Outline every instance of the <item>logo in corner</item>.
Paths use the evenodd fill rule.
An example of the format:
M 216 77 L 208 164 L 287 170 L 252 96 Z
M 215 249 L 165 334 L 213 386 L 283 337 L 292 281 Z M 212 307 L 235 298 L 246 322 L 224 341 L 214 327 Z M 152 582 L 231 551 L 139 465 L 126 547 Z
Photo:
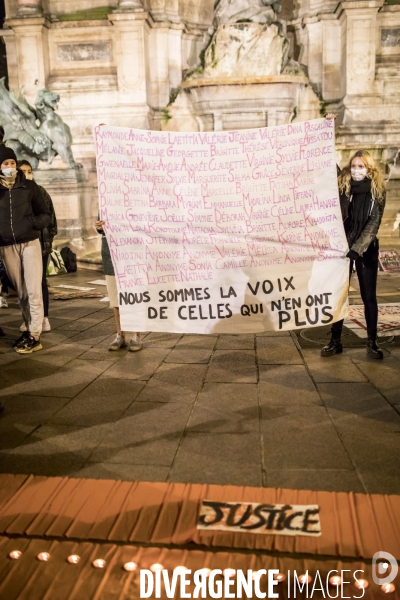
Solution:
M 387 552 L 383 551 L 379 551 L 374 554 L 372 560 L 372 577 L 374 582 L 378 585 L 382 585 L 390 583 L 396 578 L 398 571 L 398 565 L 397 561 L 393 555 Z

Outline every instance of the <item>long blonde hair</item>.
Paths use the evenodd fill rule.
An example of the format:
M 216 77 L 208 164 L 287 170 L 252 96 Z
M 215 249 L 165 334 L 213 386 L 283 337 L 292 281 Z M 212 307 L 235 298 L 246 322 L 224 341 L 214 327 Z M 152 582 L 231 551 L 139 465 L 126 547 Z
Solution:
M 343 168 L 338 177 L 338 184 L 340 193 L 350 196 L 351 168 L 352 160 L 357 157 L 361 159 L 367 169 L 367 176 L 371 181 L 371 190 L 374 197 L 381 202 L 384 200 L 385 192 L 386 188 L 382 173 L 376 165 L 370 153 L 365 150 L 359 150 L 352 155 L 347 165 Z

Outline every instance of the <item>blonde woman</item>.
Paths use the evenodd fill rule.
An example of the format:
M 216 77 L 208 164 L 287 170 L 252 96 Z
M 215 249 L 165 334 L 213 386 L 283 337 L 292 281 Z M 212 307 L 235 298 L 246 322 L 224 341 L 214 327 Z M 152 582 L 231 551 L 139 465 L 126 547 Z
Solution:
M 350 260 L 350 277 L 355 264 L 359 281 L 361 296 L 363 301 L 368 334 L 367 351 L 368 356 L 375 359 L 383 359 L 383 354 L 377 344 L 377 333 L 378 307 L 376 294 L 379 252 L 379 245 L 377 235 L 384 210 L 386 194 L 383 176 L 368 151 L 359 149 L 351 158 L 349 162 L 338 175 L 338 182 L 344 227 L 350 249 L 347 256 Z M 343 320 L 333 324 L 331 342 L 321 350 L 321 356 L 330 357 L 343 351 L 341 336 L 343 324 Z

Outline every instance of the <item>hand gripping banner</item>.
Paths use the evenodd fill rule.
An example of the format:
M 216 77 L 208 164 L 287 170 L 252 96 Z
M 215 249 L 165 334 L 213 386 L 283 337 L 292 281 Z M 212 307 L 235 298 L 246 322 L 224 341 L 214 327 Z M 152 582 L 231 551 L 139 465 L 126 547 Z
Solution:
M 333 121 L 318 119 L 305 122 L 251 130 L 192 133 L 163 132 L 104 126 L 95 127 L 100 219 L 104 221 L 117 281 L 122 329 L 128 331 L 161 331 L 185 333 L 249 333 L 267 330 L 288 330 L 329 324 L 346 316 L 348 277 L 347 243 L 342 223 L 337 183 Z

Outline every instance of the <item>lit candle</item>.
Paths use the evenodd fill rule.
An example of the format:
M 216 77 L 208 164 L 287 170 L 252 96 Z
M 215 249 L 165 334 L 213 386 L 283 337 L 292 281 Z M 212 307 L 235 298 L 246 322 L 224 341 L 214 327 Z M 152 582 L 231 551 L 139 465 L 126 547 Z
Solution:
M 199 569 L 199 573 L 204 574 L 205 577 L 208 577 L 210 575 L 211 571 L 209 568 L 204 568 L 200 570 Z
M 16 551 L 11 551 L 9 554 L 9 558 L 15 560 L 17 560 L 22 556 L 22 552 L 15 550 Z
M 298 579 L 301 584 L 306 584 L 311 582 L 311 576 L 307 574 L 304 574 L 300 576 L 299 579 Z
M 369 586 L 369 582 L 367 580 L 363 579 L 358 579 L 360 580 L 356 580 L 354 584 L 357 589 L 365 589 Z
M 67 562 L 71 564 L 78 564 L 80 561 L 80 557 L 77 555 L 71 555 L 67 557 Z
M 40 561 L 45 562 L 49 561 L 50 557 L 50 554 L 46 552 L 43 552 L 38 554 L 37 559 Z
M 388 583 L 383 585 L 382 584 L 381 589 L 385 594 L 392 593 L 395 591 L 395 587 L 394 584 L 390 583 Z
M 94 568 L 102 569 L 103 568 L 106 566 L 106 561 L 102 559 L 97 559 L 93 561 L 92 564 Z
M 124 564 L 124 570 L 130 572 L 132 572 L 136 570 L 137 568 L 137 564 L 134 562 L 128 562 Z
M 279 573 L 274 576 L 274 580 L 278 581 L 279 582 L 283 582 L 286 578 L 284 574 L 280 573 Z
M 163 565 L 158 563 L 156 563 L 150 566 L 150 570 L 154 572 L 165 569 L 164 568 Z
M 338 586 L 340 585 L 342 581 L 340 576 L 331 576 L 329 580 L 330 585 L 334 586 Z

